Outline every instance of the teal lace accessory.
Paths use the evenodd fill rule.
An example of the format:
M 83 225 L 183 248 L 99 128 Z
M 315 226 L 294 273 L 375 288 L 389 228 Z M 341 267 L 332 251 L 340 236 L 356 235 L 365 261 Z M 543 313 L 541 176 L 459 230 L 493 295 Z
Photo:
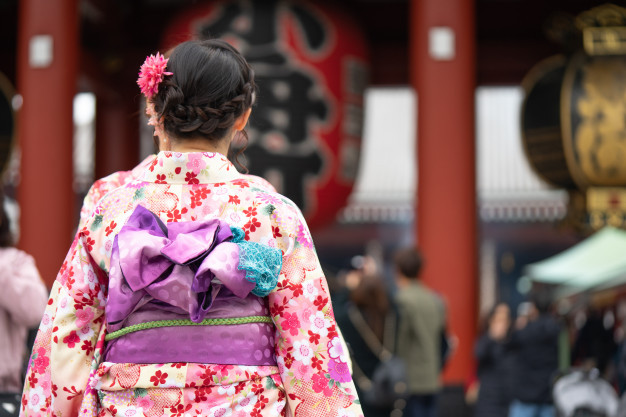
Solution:
M 276 287 L 282 266 L 282 252 L 275 248 L 262 244 L 245 240 L 245 233 L 242 229 L 235 227 L 231 227 L 231 231 L 233 235 L 232 242 L 238 244 L 240 251 L 240 255 L 238 269 L 247 271 L 245 277 L 249 282 L 255 283 L 255 287 L 252 291 L 253 294 L 262 297 L 266 296 Z

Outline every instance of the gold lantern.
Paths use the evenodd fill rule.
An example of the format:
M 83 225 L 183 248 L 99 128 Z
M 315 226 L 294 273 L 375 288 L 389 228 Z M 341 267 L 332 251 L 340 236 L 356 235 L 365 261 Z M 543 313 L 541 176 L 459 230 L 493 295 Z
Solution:
M 552 184 L 570 191 L 570 217 L 594 229 L 607 225 L 626 228 L 626 9 L 608 3 L 581 14 L 574 20 L 582 47 L 570 54 L 551 58 L 536 65 L 528 74 L 523 84 L 526 94 L 522 109 L 522 127 L 524 147 L 531 165 L 539 175 Z

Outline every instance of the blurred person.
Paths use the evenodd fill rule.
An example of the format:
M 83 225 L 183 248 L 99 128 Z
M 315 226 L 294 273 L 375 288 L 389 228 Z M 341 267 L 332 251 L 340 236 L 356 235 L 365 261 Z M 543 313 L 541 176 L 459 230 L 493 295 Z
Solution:
M 615 370 L 617 383 L 618 393 L 622 396 L 626 391 L 626 339 L 625 335 L 626 331 L 626 321 L 622 321 L 619 327 L 617 332 L 618 344 L 618 351 L 616 355 L 616 359 Z M 626 402 L 626 398 L 624 398 L 624 406 L 626 406 Z M 626 407 L 624 409 L 624 414 L 626 414 Z
M 511 360 L 505 349 L 504 343 L 509 334 L 511 323 L 510 307 L 505 303 L 498 303 L 490 312 L 487 318 L 484 332 L 475 343 L 474 352 L 477 362 L 477 376 L 479 383 L 478 394 L 474 410 L 475 417 L 501 417 L 507 415 L 510 404 L 509 382 L 511 375 Z
M 373 260 L 368 257 L 354 257 L 352 263 L 356 268 L 346 273 L 344 281 L 344 288 L 333 297 L 333 308 L 338 325 L 351 351 L 353 371 L 358 395 L 361 399 L 363 412 L 366 417 L 388 417 L 393 410 L 393 406 L 385 406 L 371 403 L 366 393 L 371 387 L 371 381 L 375 371 L 381 362 L 381 355 L 388 355 L 394 351 L 395 333 L 395 313 L 391 307 L 389 299 L 382 277 L 377 274 L 377 269 Z
M 545 290 L 536 290 L 531 293 L 531 302 L 528 306 L 528 314 L 519 316 L 516 320 L 515 327 L 506 343 L 506 347 L 514 356 L 514 363 L 512 369 L 512 389 L 511 396 L 512 400 L 509 417 L 555 417 L 552 394 L 552 384 L 557 374 L 559 366 L 559 339 L 561 332 L 561 327 L 559 323 L 550 312 L 551 302 L 551 294 Z
M 20 392 L 23 385 L 23 372 L 27 351 L 27 340 L 28 330 L 39 325 L 48 299 L 48 291 L 40 276 L 33 257 L 14 247 L 14 236 L 11 232 L 10 220 L 5 207 L 4 196 L 0 194 L 0 288 L 0 336 L 0 388 L 1 392 Z
M 334 320 L 325 277 L 317 259 L 310 233 L 299 209 L 285 197 L 259 186 L 239 173 L 226 157 L 232 139 L 243 131 L 251 112 L 256 90 L 253 71 L 235 48 L 221 40 L 188 41 L 177 46 L 168 60 L 159 55 L 146 58 L 138 83 L 148 99 L 147 110 L 160 142 L 158 155 L 139 177 L 105 194 L 98 202 L 85 226 L 79 231 L 58 276 L 35 344 L 23 396 L 22 413 L 71 416 L 155 415 L 164 416 L 197 415 L 314 416 L 322 409 L 332 414 L 363 416 L 349 371 L 348 358 Z
M 613 359 L 618 349 L 614 336 L 613 328 L 605 326 L 604 313 L 599 309 L 592 306 L 588 309 L 585 322 L 576 334 L 571 354 L 572 365 L 588 370 L 596 367 L 600 372 L 601 376 L 610 380 L 610 377 L 614 363 Z
M 438 395 L 441 389 L 440 374 L 442 366 L 442 335 L 445 330 L 445 309 L 443 301 L 436 293 L 424 285 L 420 278 L 420 274 L 423 262 L 421 252 L 415 247 L 409 247 L 399 250 L 394 257 L 394 265 L 398 289 L 395 300 L 399 315 L 397 349 L 397 355 L 406 362 L 409 395 L 404 415 L 408 417 L 436 417 L 438 410 Z

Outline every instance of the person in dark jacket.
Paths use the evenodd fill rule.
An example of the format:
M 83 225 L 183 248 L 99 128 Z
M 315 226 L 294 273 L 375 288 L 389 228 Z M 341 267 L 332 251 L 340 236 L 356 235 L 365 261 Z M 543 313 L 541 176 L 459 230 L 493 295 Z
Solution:
M 611 369 L 617 350 L 617 345 L 615 341 L 612 328 L 607 328 L 604 323 L 604 316 L 602 311 L 596 308 L 590 307 L 586 321 L 578 333 L 572 351 L 572 365 L 584 369 L 596 368 L 600 371 L 600 375 L 605 378 L 611 373 Z
M 551 302 L 550 295 L 542 290 L 532 293 L 532 307 L 528 318 L 521 318 L 516 324 L 516 329 L 512 333 L 507 343 L 507 349 L 515 355 L 515 363 L 513 369 L 512 380 L 514 389 L 512 391 L 512 400 L 509 417 L 551 417 L 555 416 L 552 398 L 552 383 L 558 369 L 558 345 L 561 328 L 559 323 L 549 312 Z
M 335 318 L 346 342 L 350 348 L 355 386 L 360 399 L 363 412 L 365 417 L 389 417 L 393 410 L 391 406 L 371 403 L 366 391 L 371 388 L 371 380 L 376 369 L 381 361 L 380 357 L 382 347 L 392 351 L 394 347 L 390 346 L 396 329 L 387 327 L 395 325 L 395 314 L 391 308 L 389 298 L 381 276 L 375 271 L 371 272 L 366 268 L 349 271 L 346 276 L 345 288 L 334 294 L 332 299 Z
M 474 351 L 477 362 L 477 376 L 480 386 L 474 412 L 474 417 L 502 417 L 507 416 L 510 404 L 510 394 L 506 382 L 510 378 L 511 366 L 510 354 L 506 352 L 504 343 L 508 335 L 511 326 L 510 309 L 506 303 L 499 303 L 492 310 L 487 319 L 486 328 L 482 336 L 476 341 Z

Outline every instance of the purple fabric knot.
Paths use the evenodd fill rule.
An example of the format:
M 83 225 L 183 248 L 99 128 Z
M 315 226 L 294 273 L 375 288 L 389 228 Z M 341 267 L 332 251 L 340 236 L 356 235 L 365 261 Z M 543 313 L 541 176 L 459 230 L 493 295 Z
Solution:
M 239 298 L 245 298 L 255 288 L 255 283 L 245 279 L 245 270 L 238 269 L 240 249 L 237 244 L 230 242 L 233 236 L 228 224 L 218 219 L 198 221 L 163 223 L 157 216 L 142 206 L 138 206 L 115 238 L 112 250 L 108 301 L 106 307 L 106 315 L 110 331 L 118 330 L 130 314 L 150 302 L 160 309 L 176 313 L 187 312 L 193 322 L 202 322 L 219 292 L 227 289 Z

